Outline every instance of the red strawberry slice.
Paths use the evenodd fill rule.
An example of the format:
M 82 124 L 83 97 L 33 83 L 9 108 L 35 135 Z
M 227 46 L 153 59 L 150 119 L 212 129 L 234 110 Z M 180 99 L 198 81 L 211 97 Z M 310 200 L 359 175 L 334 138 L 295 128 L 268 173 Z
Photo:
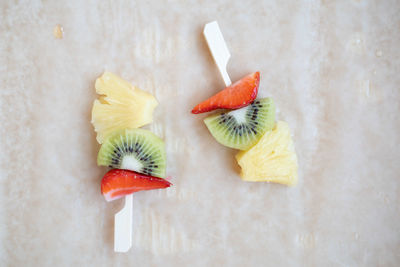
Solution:
M 231 85 L 226 88 L 210 98 L 199 104 L 191 111 L 195 114 L 207 112 L 217 109 L 237 109 L 246 106 L 252 102 L 257 96 L 260 78 L 260 72 L 255 72 L 245 77 Z
M 104 196 L 107 201 L 111 201 L 139 191 L 157 189 L 170 187 L 172 184 L 166 180 L 158 177 L 149 176 L 132 171 L 128 170 L 112 169 L 104 175 L 101 184 L 101 192 Z

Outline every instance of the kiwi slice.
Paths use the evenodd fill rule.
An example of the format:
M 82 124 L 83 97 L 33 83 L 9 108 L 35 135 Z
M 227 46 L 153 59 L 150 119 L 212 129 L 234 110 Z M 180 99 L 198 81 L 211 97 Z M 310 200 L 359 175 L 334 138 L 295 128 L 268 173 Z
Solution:
M 103 143 L 98 154 L 97 162 L 99 166 L 106 166 L 113 168 L 132 170 L 144 174 L 163 178 L 165 177 L 166 161 L 166 154 L 163 140 L 162 140 L 151 132 L 143 129 L 123 129 L 125 130 L 118 131 L 107 138 Z
M 207 117 L 204 121 L 210 132 L 218 142 L 225 146 L 242 150 L 246 150 L 255 144 L 262 137 L 265 132 L 272 130 L 275 120 L 275 104 L 271 98 L 263 98 L 256 100 L 248 106 L 235 110 L 227 112 L 225 111 Z

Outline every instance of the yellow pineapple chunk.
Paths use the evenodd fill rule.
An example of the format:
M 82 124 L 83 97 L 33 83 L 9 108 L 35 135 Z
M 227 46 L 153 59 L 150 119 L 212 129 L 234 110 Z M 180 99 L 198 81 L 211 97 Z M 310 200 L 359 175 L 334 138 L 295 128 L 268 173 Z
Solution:
M 297 172 L 298 168 L 297 157 L 294 148 L 293 142 L 291 138 L 289 126 L 286 122 L 278 121 L 272 130 L 264 134 L 257 144 L 246 151 L 241 151 L 236 155 L 237 163 L 242 167 L 241 176 L 244 181 L 261 181 L 278 183 L 292 186 L 297 184 L 298 175 Z
M 94 102 L 92 110 L 92 123 L 97 133 L 97 140 L 100 144 L 111 134 L 117 130 L 129 128 L 137 128 L 152 122 L 153 112 L 158 103 L 154 96 L 137 88 L 116 75 L 106 71 L 102 76 L 97 79 L 95 84 L 96 92 L 101 95 Z

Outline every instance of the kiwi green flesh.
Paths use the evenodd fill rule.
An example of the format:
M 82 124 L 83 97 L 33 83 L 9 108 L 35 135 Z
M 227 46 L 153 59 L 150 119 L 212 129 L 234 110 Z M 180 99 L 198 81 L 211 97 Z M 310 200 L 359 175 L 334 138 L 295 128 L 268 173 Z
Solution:
M 165 178 L 166 162 L 166 155 L 164 143 L 161 139 L 149 131 L 142 129 L 127 129 L 117 132 L 105 140 L 100 149 L 97 161 L 99 166 L 107 166 L 111 168 L 126 169 L 132 170 L 141 173 L 157 177 Z
M 206 118 L 204 121 L 210 132 L 217 141 L 223 145 L 233 148 L 242 150 L 246 150 L 255 145 L 265 132 L 272 130 L 275 122 L 275 106 L 272 98 L 263 98 L 261 99 L 257 99 L 249 105 L 240 109 L 229 111 L 225 111 L 219 112 Z

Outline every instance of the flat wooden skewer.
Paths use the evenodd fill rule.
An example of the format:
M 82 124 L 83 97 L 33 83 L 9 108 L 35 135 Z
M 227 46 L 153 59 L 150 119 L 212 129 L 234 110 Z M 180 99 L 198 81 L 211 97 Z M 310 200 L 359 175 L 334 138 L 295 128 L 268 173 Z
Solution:
M 132 244 L 132 203 L 133 199 L 132 194 L 128 194 L 130 195 L 125 196 L 125 204 L 123 208 L 119 212 L 115 214 L 114 221 L 114 252 L 127 252 L 131 248 Z
M 219 26 L 216 20 L 205 25 L 203 33 L 207 42 L 209 48 L 216 64 L 224 81 L 226 86 L 231 85 L 231 80 L 226 70 L 227 64 L 231 56 L 219 27 Z

